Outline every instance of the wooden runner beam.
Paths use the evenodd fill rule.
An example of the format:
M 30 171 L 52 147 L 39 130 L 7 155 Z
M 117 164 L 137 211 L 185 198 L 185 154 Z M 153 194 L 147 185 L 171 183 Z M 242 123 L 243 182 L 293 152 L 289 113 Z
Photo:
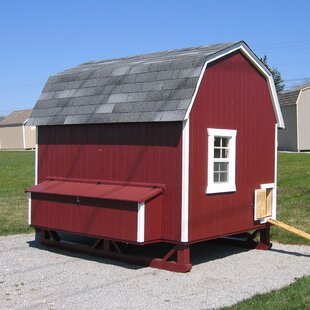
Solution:
M 282 222 L 276 220 L 270 219 L 268 219 L 268 223 L 269 223 L 273 225 L 277 226 L 283 229 L 295 234 L 304 238 L 310 240 L 310 234 L 307 233 L 303 231 L 286 224 Z

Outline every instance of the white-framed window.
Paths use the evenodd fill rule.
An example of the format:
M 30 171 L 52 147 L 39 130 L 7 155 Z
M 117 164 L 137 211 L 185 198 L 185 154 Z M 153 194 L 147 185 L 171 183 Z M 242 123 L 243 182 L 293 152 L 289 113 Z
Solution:
M 206 193 L 209 194 L 227 192 L 231 192 L 236 191 L 235 179 L 236 155 L 236 138 L 237 132 L 236 130 L 220 129 L 208 128 L 208 180 Z

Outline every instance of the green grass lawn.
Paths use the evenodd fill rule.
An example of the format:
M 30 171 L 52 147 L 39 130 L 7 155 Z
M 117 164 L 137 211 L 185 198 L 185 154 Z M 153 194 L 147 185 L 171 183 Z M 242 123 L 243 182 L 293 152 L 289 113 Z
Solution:
M 310 233 L 310 154 L 302 154 L 278 153 L 278 198 L 277 219 L 285 223 Z M 300 237 L 276 227 L 272 227 L 271 239 L 284 243 L 301 244 L 305 244 L 310 245 L 310 241 Z
M 241 302 L 231 307 L 225 308 L 223 309 L 242 310 L 246 310 L 271 309 L 275 310 L 290 309 L 294 309 L 298 310 L 305 309 L 310 309 L 310 277 L 303 277 L 290 285 L 282 289 L 265 294 L 257 295 L 250 299 Z
M 24 190 L 34 184 L 34 152 L 32 151 L 23 152 L 23 151 L 18 152 L 0 151 L 0 216 L 0 235 L 5 235 L 31 232 L 33 229 L 28 226 L 27 219 L 28 219 L 27 196 Z

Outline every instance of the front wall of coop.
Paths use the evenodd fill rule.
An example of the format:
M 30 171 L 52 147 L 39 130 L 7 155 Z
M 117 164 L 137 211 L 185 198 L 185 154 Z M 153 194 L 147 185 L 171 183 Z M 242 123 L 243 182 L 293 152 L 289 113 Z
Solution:
M 276 119 L 266 79 L 260 73 L 250 62 L 247 58 L 238 51 L 208 65 L 206 70 L 190 115 L 190 152 L 189 203 L 189 241 L 218 237 L 252 229 L 256 227 L 253 221 L 254 190 L 260 188 L 260 184 L 274 182 L 275 164 L 275 127 Z M 236 146 L 236 192 L 212 194 L 206 194 L 208 169 L 208 128 L 231 129 L 237 129 Z

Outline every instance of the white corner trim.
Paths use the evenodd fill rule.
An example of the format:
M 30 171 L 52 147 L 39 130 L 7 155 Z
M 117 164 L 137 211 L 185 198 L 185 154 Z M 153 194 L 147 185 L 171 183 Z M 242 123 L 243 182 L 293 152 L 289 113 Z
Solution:
M 26 149 L 26 139 L 25 126 L 26 122 L 27 124 L 28 118 L 27 120 L 23 122 L 22 127 L 23 141 L 23 148 Z
M 188 119 L 183 121 L 182 126 L 183 124 L 182 135 L 182 198 L 181 221 L 181 242 L 188 242 L 188 224 L 189 202 L 189 132 L 190 120 Z
M 262 189 L 266 189 L 275 188 L 275 184 L 273 183 L 268 183 L 264 184 L 261 184 L 260 187 Z
M 39 152 L 38 147 L 38 135 L 39 127 L 36 127 L 36 136 L 35 140 L 36 138 L 35 145 L 35 185 L 39 184 L 38 183 L 38 150 Z
M 278 145 L 278 131 L 277 124 L 275 124 L 275 157 L 274 162 L 274 190 L 272 210 L 272 219 L 276 220 L 277 216 L 277 183 L 278 171 L 277 173 L 278 167 L 278 151 L 277 153 Z
M 206 193 L 209 194 L 229 192 L 233 192 L 236 191 L 235 173 L 236 169 L 236 140 L 237 130 L 227 129 L 221 129 L 207 128 L 208 134 L 208 169 L 207 184 Z M 229 167 L 229 182 L 225 183 L 214 183 L 214 149 L 214 136 L 223 137 L 230 137 L 230 146 Z
M 208 64 L 216 60 L 234 52 L 239 49 L 252 63 L 263 75 L 267 78 L 268 86 L 272 99 L 273 107 L 276 115 L 277 123 L 279 128 L 285 128 L 285 127 L 280 107 L 275 87 L 274 82 L 272 75 L 269 71 L 261 62 L 257 57 L 251 50 L 244 42 L 238 42 L 238 43 L 208 57 L 207 61 L 204 65 L 199 77 L 194 94 L 192 98 L 188 109 L 185 116 L 185 119 L 188 119 L 193 105 L 196 97 L 203 77 Z
M 32 204 L 31 197 L 31 192 L 26 193 L 28 194 L 28 224 L 31 225 L 31 208 Z
M 144 242 L 145 234 L 145 204 L 144 202 L 142 203 L 138 203 L 138 207 L 137 222 L 137 242 Z
M 299 104 L 298 104 L 301 94 L 301 90 L 298 95 L 298 97 L 296 101 L 296 129 L 297 127 L 296 134 L 297 150 L 299 153 L 300 149 L 300 132 L 299 127 L 300 129 L 299 122 Z

